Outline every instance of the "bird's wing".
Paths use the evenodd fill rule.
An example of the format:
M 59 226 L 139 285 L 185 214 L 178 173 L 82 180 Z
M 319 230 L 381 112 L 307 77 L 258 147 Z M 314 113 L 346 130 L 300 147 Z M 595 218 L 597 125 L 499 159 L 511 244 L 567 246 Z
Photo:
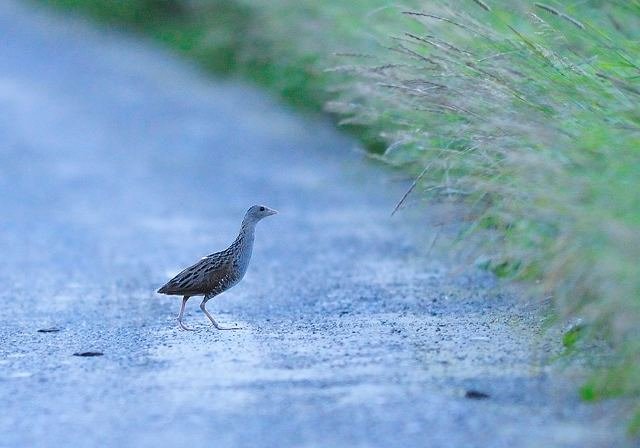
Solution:
M 227 257 L 225 257 L 223 252 L 215 253 L 203 258 L 191 266 L 185 269 L 179 273 L 158 290 L 159 293 L 170 294 L 200 294 L 208 292 L 211 285 L 215 285 L 227 275 L 230 268 L 230 264 Z

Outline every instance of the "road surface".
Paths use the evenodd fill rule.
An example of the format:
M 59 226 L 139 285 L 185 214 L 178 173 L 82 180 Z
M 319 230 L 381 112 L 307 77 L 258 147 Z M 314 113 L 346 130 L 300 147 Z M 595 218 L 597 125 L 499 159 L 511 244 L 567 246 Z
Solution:
M 6 0 L 0 5 L 0 204 L 0 268 L 2 315 L 0 329 L 0 447 L 442 447 L 602 447 L 625 443 L 606 406 L 580 404 L 572 379 L 545 364 L 555 340 L 539 334 L 541 316 L 509 294 L 500 291 L 489 274 L 462 268 L 437 244 L 428 257 L 423 255 L 436 231 L 418 209 L 390 218 L 390 211 L 407 186 L 357 152 L 355 143 L 316 118 L 299 116 L 255 89 L 237 82 L 213 80 L 177 58 L 136 37 L 95 29 L 77 19 L 62 18 Z M 261 202 L 281 211 L 258 225 L 253 260 L 243 283 L 209 303 L 209 310 L 224 324 L 240 324 L 244 331 L 222 332 L 211 330 L 193 298 L 185 321 L 198 331 L 178 331 L 175 319 L 180 299 L 157 295 L 154 291 L 177 271 L 205 255 L 226 247 L 234 238 L 246 207 Z M 91 350 L 103 356 L 73 356 Z

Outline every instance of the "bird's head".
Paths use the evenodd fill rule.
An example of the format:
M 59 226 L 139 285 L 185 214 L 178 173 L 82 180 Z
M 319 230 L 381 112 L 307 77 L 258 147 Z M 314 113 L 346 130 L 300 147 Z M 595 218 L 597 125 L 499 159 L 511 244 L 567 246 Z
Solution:
M 244 219 L 245 222 L 257 223 L 259 221 L 264 218 L 278 213 L 277 211 L 268 207 L 260 205 L 255 205 L 250 207 L 247 212 Z

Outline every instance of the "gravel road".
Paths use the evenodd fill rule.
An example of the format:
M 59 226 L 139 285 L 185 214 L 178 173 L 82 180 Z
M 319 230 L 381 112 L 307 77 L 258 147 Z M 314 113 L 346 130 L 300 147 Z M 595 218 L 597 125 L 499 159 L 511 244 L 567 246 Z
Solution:
M 414 209 L 391 218 L 389 213 L 407 185 L 365 159 L 352 141 L 316 118 L 297 115 L 257 90 L 237 82 L 212 80 L 181 60 L 138 38 L 93 28 L 80 20 L 63 18 L 6 0 L 0 6 L 0 266 L 2 312 L 0 330 L 0 447 L 606 447 L 626 444 L 609 406 L 580 404 L 572 378 L 545 366 L 543 353 L 556 350 L 553 339 L 538 335 L 542 318 L 510 294 L 500 291 L 489 274 L 460 267 L 438 244 L 427 258 L 423 254 L 435 232 Z M 246 207 L 261 202 L 281 211 L 258 225 L 253 259 L 245 280 L 207 306 L 222 324 L 240 324 L 244 331 L 222 332 L 211 330 L 193 298 L 185 320 L 196 332 L 178 331 L 175 319 L 180 299 L 154 293 L 175 272 L 207 254 L 225 248 L 234 238 Z M 83 352 L 101 352 L 102 356 L 73 356 Z

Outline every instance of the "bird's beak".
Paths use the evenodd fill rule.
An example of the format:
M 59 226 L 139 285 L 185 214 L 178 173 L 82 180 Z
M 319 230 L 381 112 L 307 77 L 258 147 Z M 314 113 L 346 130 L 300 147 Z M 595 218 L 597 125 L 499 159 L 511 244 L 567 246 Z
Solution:
M 278 214 L 278 211 L 273 209 L 269 209 L 269 215 L 273 215 Z

